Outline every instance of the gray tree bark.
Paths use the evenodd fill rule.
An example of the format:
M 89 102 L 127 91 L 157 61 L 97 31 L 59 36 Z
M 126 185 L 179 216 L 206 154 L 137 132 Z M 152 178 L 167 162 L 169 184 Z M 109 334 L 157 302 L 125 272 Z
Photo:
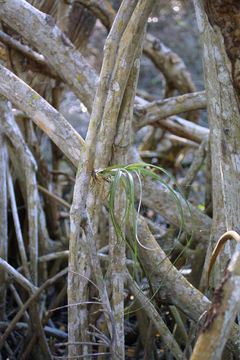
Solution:
M 210 143 L 212 170 L 213 223 L 212 225 L 210 241 L 205 266 L 205 272 L 208 266 L 210 255 L 217 241 L 222 234 L 230 229 L 239 232 L 240 228 L 239 222 L 240 206 L 240 110 L 239 81 L 238 77 L 239 65 L 238 57 L 240 52 L 239 47 L 237 47 L 237 35 L 240 29 L 237 19 L 239 12 L 239 1 L 208 1 L 194 0 L 200 34 L 202 39 L 203 59 L 208 108 L 208 114 L 210 129 Z M 218 284 L 223 276 L 227 260 L 232 256 L 231 246 L 227 244 L 222 251 L 221 255 L 217 261 L 216 267 L 214 285 Z

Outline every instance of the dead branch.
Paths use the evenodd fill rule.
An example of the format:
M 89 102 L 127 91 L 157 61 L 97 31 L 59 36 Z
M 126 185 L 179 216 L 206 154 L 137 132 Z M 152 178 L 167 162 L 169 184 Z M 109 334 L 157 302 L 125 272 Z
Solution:
M 161 316 L 156 309 L 150 299 L 146 297 L 137 284 L 132 278 L 132 276 L 126 271 L 125 275 L 128 288 L 137 300 L 141 307 L 138 311 L 144 311 L 153 323 L 156 329 L 159 333 L 161 338 L 164 343 L 173 353 L 176 359 L 180 360 L 186 359 L 181 350 L 178 344 L 162 319 Z
M 208 312 L 208 315 L 206 321 L 201 330 L 201 332 L 194 348 L 191 360 L 203 360 L 207 358 L 211 359 L 212 358 L 220 359 L 225 345 L 227 341 L 234 320 L 239 309 L 240 287 L 240 243 L 238 242 L 232 259 L 226 271 L 226 275 L 222 280 L 220 284 L 215 291 L 211 307 Z
M 159 100 L 151 102 L 146 105 L 136 105 L 134 109 L 134 115 L 135 125 L 137 129 L 139 129 L 144 126 L 152 124 L 160 120 L 170 116 L 175 115 L 189 111 L 202 109 L 206 107 L 206 96 L 204 91 L 202 91 L 183 95 L 163 100 Z
M 8 248 L 8 225 L 7 202 L 7 181 L 6 177 L 7 161 L 8 157 L 5 138 L 4 139 L 3 126 L 3 118 L 5 114 L 6 104 L 7 100 L 2 96 L 0 96 L 0 170 L 0 185 L 1 183 L 0 190 L 0 212 L 1 216 L 0 229 L 0 256 L 3 260 L 7 260 Z M 5 313 L 6 307 L 5 309 L 6 301 L 6 274 L 3 269 L 0 272 L 0 320 L 4 320 Z
M 7 273 L 14 278 L 15 282 L 16 281 L 31 294 L 35 292 L 37 289 L 31 282 L 15 269 L 4 260 L 1 257 L 0 259 L 0 268 L 4 270 Z
M 24 313 L 28 308 L 39 296 L 48 286 L 50 286 L 61 277 L 67 274 L 68 269 L 66 268 L 60 272 L 53 277 L 47 280 L 40 288 L 36 288 L 32 286 L 32 291 L 31 289 L 32 294 L 30 297 L 24 305 L 15 316 L 10 323 L 4 333 L 0 339 L 0 350 L 3 346 L 5 341 L 17 323 L 23 315 Z M 5 266 L 6 271 L 8 271 L 10 265 L 6 264 L 9 266 Z M 16 273 L 10 269 L 12 274 Z M 16 279 L 20 279 L 19 276 L 16 276 Z M 50 358 L 51 360 L 51 356 L 50 354 Z M 49 356 L 46 357 L 49 358 Z
M 49 65 L 54 69 L 65 82 L 71 84 L 70 86 L 76 94 L 83 102 L 90 111 L 94 95 L 97 82 L 97 77 L 94 71 L 85 61 L 81 54 L 77 51 L 74 48 L 70 41 L 67 45 L 62 39 L 62 31 L 56 26 L 52 17 L 39 11 L 24 0 L 7 0 L 1 5 L 0 12 L 0 16 L 1 20 L 6 22 L 15 30 L 28 40 L 31 45 L 38 49 L 40 53 L 44 56 Z
M 18 89 L 17 105 L 22 110 L 26 112 L 28 116 L 32 118 L 37 125 L 42 128 L 71 161 L 77 167 L 80 155 L 80 149 L 86 144 L 81 137 L 62 116 L 35 92 L 28 87 L 25 83 L 5 68 L 0 66 L 0 74 L 2 80 L 0 84 L 0 92 L 6 96 L 8 96 L 10 101 L 14 100 L 14 96 L 10 95 Z M 171 196 L 161 184 L 154 183 L 150 180 L 145 180 L 143 203 L 148 206 L 153 207 L 170 221 L 179 226 L 181 221 L 175 204 Z M 208 240 L 211 220 L 200 211 L 190 206 L 195 226 L 195 235 L 204 241 Z M 128 162 L 135 163 L 141 161 L 138 153 L 135 148 L 130 148 L 128 155 Z M 186 215 L 186 225 L 189 232 L 191 232 L 192 226 L 190 219 Z M 184 210 L 186 204 L 181 203 Z M 14 135 L 10 132 L 10 139 Z M 158 193 L 158 197 L 151 195 Z M 26 97 L 30 100 L 25 103 Z M 161 204 L 170 204 L 166 207 Z M 59 126 L 60 122 L 64 125 Z M 35 100 L 30 102 L 33 98 Z M 204 228 L 202 224 L 205 224 Z
M 155 127 L 159 127 L 166 130 L 170 131 L 171 133 L 182 137 L 198 143 L 200 144 L 203 141 L 208 139 L 209 135 L 209 129 L 199 125 L 193 123 L 178 116 L 171 116 L 171 117 L 157 121 L 154 125 Z

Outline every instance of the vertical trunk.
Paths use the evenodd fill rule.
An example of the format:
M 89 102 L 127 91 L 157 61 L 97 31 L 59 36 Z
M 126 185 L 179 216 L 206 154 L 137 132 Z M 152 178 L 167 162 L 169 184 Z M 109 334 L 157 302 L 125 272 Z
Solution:
M 240 30 L 239 17 L 240 4 L 238 0 L 233 1 L 215 0 L 194 0 L 199 29 L 202 40 L 204 72 L 208 103 L 208 111 L 210 130 L 210 136 L 212 167 L 213 203 L 213 222 L 209 247 L 205 265 L 205 270 L 208 265 L 210 254 L 218 239 L 225 231 L 232 230 L 239 231 L 240 189 L 240 141 L 240 108 L 239 104 L 240 96 L 240 89 L 237 68 L 239 65 L 238 57 L 240 53 L 239 46 L 239 34 Z M 231 247 L 228 243 L 223 250 L 221 256 L 216 264 L 215 275 L 215 280 L 217 284 L 223 275 L 227 259 L 231 258 Z
M 0 257 L 5 260 L 7 260 L 8 237 L 7 233 L 8 229 L 7 222 L 7 194 L 6 177 L 7 155 L 6 147 L 5 143 L 2 128 L 2 117 L 4 117 L 5 112 L 6 108 L 6 104 L 7 100 L 2 96 L 0 96 L 0 157 L 0 170 L 1 168 L 0 177 L 0 212 L 1 216 L 0 229 Z M 5 271 L 1 269 L 0 274 L 0 321 L 4 320 L 5 313 L 6 295 L 6 279 L 7 275 Z

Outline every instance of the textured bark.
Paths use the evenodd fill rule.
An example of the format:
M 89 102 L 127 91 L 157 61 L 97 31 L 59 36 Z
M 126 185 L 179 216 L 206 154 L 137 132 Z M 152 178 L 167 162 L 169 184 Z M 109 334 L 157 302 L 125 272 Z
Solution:
M 157 121 L 164 118 L 191 110 L 195 110 L 202 109 L 206 107 L 206 95 L 204 91 L 203 92 L 193 93 L 183 95 L 163 100 L 158 100 L 143 106 L 139 105 L 135 106 L 134 112 L 136 125 L 137 128 L 152 124 Z
M 142 261 L 148 272 L 154 274 L 150 278 L 153 288 L 159 291 L 158 296 L 174 304 L 184 311 L 196 321 L 201 314 L 208 306 L 209 302 L 195 289 L 175 270 L 170 270 L 172 265 L 167 259 L 165 255 L 161 250 L 153 237 L 149 231 L 147 225 L 140 224 L 139 233 L 142 237 L 140 238 L 141 242 L 150 247 L 156 248 L 153 259 L 153 252 L 144 250 L 140 247 L 139 249 L 142 253 Z M 170 194 L 161 184 L 157 184 L 151 181 L 149 184 L 149 190 L 146 189 L 146 200 L 150 193 L 157 194 L 159 196 L 151 196 L 150 204 L 158 211 L 166 217 L 171 222 L 178 225 L 180 224 L 180 217 L 175 203 Z M 191 207 L 195 223 L 195 230 L 198 241 L 206 242 L 209 235 L 209 229 L 211 225 L 211 219 L 207 217 L 201 212 Z M 73 129 L 69 127 L 69 136 L 65 137 L 64 145 L 62 142 L 63 135 L 58 136 L 61 132 L 62 126 L 54 127 L 55 141 L 61 149 L 63 145 L 68 149 L 75 142 L 75 149 L 80 149 L 85 143 Z M 29 106 L 25 107 L 24 101 L 25 95 L 25 91 L 19 92 L 18 101 L 19 108 L 26 111 L 31 116 L 35 117 L 34 113 L 35 105 L 29 102 Z M 51 106 L 38 97 L 36 101 L 37 108 L 41 106 L 41 103 L 46 106 L 46 111 L 53 111 L 54 115 L 58 117 L 58 112 L 54 111 Z M 79 152 L 75 151 L 66 151 L 66 155 L 71 158 L 76 167 L 79 159 Z M 136 151 L 130 148 L 130 159 L 134 162 L 139 162 L 139 158 Z M 186 224 L 189 231 L 193 230 L 190 218 L 186 217 Z M 49 122 L 48 124 L 51 129 L 52 117 L 48 117 Z M 166 276 L 165 281 L 161 284 L 161 278 Z M 35 93 L 27 87 L 29 92 L 32 92 L 32 98 Z M 8 89 L 9 95 L 12 91 L 10 86 Z M 183 210 L 185 207 L 184 202 L 182 202 Z M 11 86 L 11 81 L 6 82 Z M 50 133 L 45 127 L 45 132 Z M 168 204 L 168 206 L 164 206 L 161 204 Z M 22 86 L 27 86 L 20 82 Z M 160 262 L 161 266 L 157 267 Z M 163 262 L 166 265 L 162 266 Z M 120 139 L 116 138 L 116 141 Z
M 8 251 L 8 232 L 7 209 L 7 182 L 6 178 L 7 158 L 7 152 L 6 145 L 4 137 L 3 128 L 3 118 L 8 107 L 7 103 L 7 99 L 0 95 L 0 167 L 1 171 L 0 178 L 0 212 L 1 216 L 0 231 L 0 256 L 2 259 L 7 261 Z M 0 269 L 0 321 L 4 320 L 6 300 L 6 282 L 7 276 L 4 270 Z
M 117 132 L 114 141 L 114 153 L 112 156 L 112 164 L 127 164 L 128 158 L 128 151 L 131 144 L 131 140 L 133 116 L 133 109 L 139 73 L 140 67 L 140 62 L 142 51 L 143 40 L 145 36 L 145 31 L 143 31 L 139 44 L 139 49 L 134 57 L 134 61 L 129 76 L 122 102 L 118 118 Z M 118 346 L 118 352 L 123 358 L 125 353 L 124 318 L 124 284 L 125 280 L 122 275 L 124 272 L 126 261 L 126 244 L 124 240 L 117 237 L 112 223 L 110 226 L 109 253 L 113 262 L 111 266 L 111 275 L 112 299 L 113 311 L 118 337 L 117 348 Z M 121 226 L 124 237 L 125 235 L 125 213 L 126 195 L 122 186 L 121 186 L 115 200 L 115 214 Z
M 210 138 L 212 165 L 213 213 L 213 222 L 211 236 L 211 240 L 205 266 L 205 271 L 209 261 L 209 256 L 218 239 L 225 231 L 232 230 L 239 232 L 240 196 L 240 120 L 239 93 L 237 69 L 238 63 L 237 57 L 239 53 L 239 46 L 238 46 L 240 26 L 239 21 L 239 1 L 205 1 L 195 0 L 195 6 L 199 29 L 202 40 L 204 69 L 208 106 L 208 112 L 210 128 Z M 221 256 L 217 262 L 215 284 L 220 282 L 220 278 L 223 277 L 226 261 L 231 255 L 230 246 L 227 244 L 224 248 Z
M 100 96 L 99 98 L 98 94 L 95 99 L 94 110 L 94 111 L 98 111 L 95 109 L 98 109 L 99 105 L 103 106 L 105 100 Z M 105 93 L 106 95 L 106 85 L 104 81 L 101 86 L 99 88 L 101 93 Z M 74 76 L 74 72 L 72 72 L 72 69 L 69 69 L 68 79 L 71 78 L 71 75 Z M 92 84 L 91 82 L 91 87 L 94 94 L 95 91 L 94 81 Z M 96 117 L 101 116 L 101 114 L 92 113 L 92 117 Z M 81 87 L 82 83 L 77 86 L 79 87 L 78 94 L 80 94 L 82 90 L 81 91 Z M 121 32 L 123 31 L 124 27 L 125 25 L 126 27 L 126 23 L 124 20 L 122 28 L 121 26 Z M 93 133 L 92 138 L 96 138 L 96 130 Z M 106 50 L 110 44 L 108 39 L 106 45 Z M 67 145 L 66 147 L 66 151 L 69 155 L 69 150 L 70 150 Z M 43 54 L 45 55 L 45 53 L 49 50 L 42 49 Z M 95 130 L 98 127 L 96 126 L 95 121 L 91 122 L 94 124 Z M 54 127 L 54 131 L 51 133 L 56 133 L 56 127 Z M 84 97 L 80 97 L 83 102 L 84 102 Z M 68 85 L 71 86 L 71 81 L 69 81 Z M 94 78 L 96 78 L 96 74 L 95 73 Z M 66 140 L 66 136 L 64 136 L 65 141 Z M 115 43 L 116 43 L 116 39 L 114 38 Z M 76 147 L 74 146 L 75 149 L 77 149 L 77 145 Z M 93 156 L 89 156 L 90 159 Z M 118 35 L 119 37 L 120 33 L 120 31 Z M 62 62 L 60 62 L 61 66 Z M 92 126 L 90 123 L 90 127 Z M 116 25 L 119 26 L 119 25 L 120 24 Z M 84 104 L 87 105 L 87 103 Z M 89 141 L 91 141 L 90 138 Z M 72 156 L 74 156 L 73 153 Z M 40 38 L 39 41 L 41 40 Z M 35 40 L 34 43 L 35 45 Z
M 91 339 L 85 331 L 88 326 L 91 305 L 82 304 L 73 306 L 81 301 L 87 301 L 88 297 L 99 296 L 111 340 L 107 343 L 114 359 L 124 358 L 124 279 L 122 275 L 126 261 L 125 254 L 125 243 L 117 243 L 117 238 L 111 226 L 108 253 L 104 258 L 98 256 L 98 231 L 100 207 L 104 202 L 109 189 L 106 181 L 106 191 L 100 180 L 94 183 L 94 176 L 96 171 L 110 164 L 141 161 L 135 147 L 131 148 L 127 154 L 131 136 L 132 112 L 135 94 L 136 80 L 140 62 L 140 47 L 143 29 L 154 0 L 123 0 L 105 45 L 105 56 L 98 86 L 98 77 L 92 68 L 86 64 L 81 56 L 64 35 L 67 23 L 61 24 L 61 16 L 67 12 L 69 2 L 62 1 L 57 17 L 61 32 L 50 17 L 35 10 L 23 0 L 6 0 L 0 10 L 0 17 L 5 17 L 22 36 L 28 36 L 29 45 L 36 47 L 62 79 L 71 87 L 92 113 L 86 141 L 81 138 L 60 114 L 22 81 L 5 68 L 0 66 L 1 81 L 0 92 L 6 96 L 32 119 L 57 145 L 78 169 L 71 213 L 71 234 L 70 239 L 68 293 L 69 297 L 69 357 L 86 356 L 90 349 L 87 346 Z M 211 124 L 212 158 L 213 162 L 219 161 L 215 153 L 221 148 L 221 156 L 227 159 L 221 159 L 220 171 L 214 162 L 213 168 L 221 175 L 222 185 L 215 190 L 215 226 L 220 226 L 219 218 L 232 210 L 223 201 L 229 202 L 231 192 L 224 187 L 232 185 L 229 180 L 233 176 L 238 164 L 238 153 L 229 155 L 231 150 L 238 151 L 237 138 L 240 131 L 235 123 L 232 131 L 228 118 L 231 110 L 239 119 L 237 94 L 238 86 L 231 77 L 235 76 L 237 59 L 232 51 L 235 40 L 228 46 L 228 35 L 218 29 L 225 22 L 214 14 L 211 28 L 203 11 L 206 27 L 213 39 L 210 50 L 209 43 L 205 49 L 205 66 L 209 66 L 208 61 L 213 59 L 215 67 L 207 70 L 208 93 L 211 97 L 209 107 L 212 117 L 216 110 L 218 127 Z M 143 218 L 139 217 L 138 230 L 139 238 L 138 253 L 141 264 L 146 274 L 158 304 L 173 304 L 185 313 L 187 317 L 197 321 L 204 311 L 208 309 L 210 301 L 181 275 L 156 242 Z M 161 121 L 161 117 L 204 107 L 206 103 L 206 95 L 194 93 L 138 107 L 138 114 L 143 115 L 139 127 Z M 161 214 L 168 222 L 179 228 L 182 220 L 174 198 L 164 185 L 148 179 L 144 179 L 143 190 L 143 204 Z M 37 233 L 42 234 L 45 227 L 44 220 L 38 229 L 43 212 L 40 205 L 36 207 L 37 195 L 34 163 L 27 157 L 28 169 L 27 178 L 23 187 L 26 189 L 24 197 L 28 199 L 29 223 L 33 239 L 30 251 L 32 260 L 31 271 L 34 275 L 33 284 L 37 283 Z M 195 249 L 200 248 L 204 254 L 213 220 L 191 205 L 192 219 L 183 199 L 175 192 L 182 206 L 187 230 L 191 234 L 194 219 L 195 238 L 193 240 L 194 249 L 187 249 L 186 254 L 196 258 L 199 254 Z M 181 119 L 176 117 L 162 121 L 162 126 L 180 135 L 195 141 L 194 146 L 209 135 L 209 131 Z M 187 74 L 181 61 L 177 58 L 169 56 L 168 70 L 174 81 L 178 82 L 179 90 L 191 85 L 191 79 L 186 82 Z M 17 163 L 16 144 L 22 152 L 24 143 L 20 138 L 15 142 L 17 130 L 14 124 L 14 133 L 9 121 L 8 127 L 3 129 L 8 138 L 9 149 L 12 147 Z M 204 156 L 204 142 L 200 149 L 200 157 L 186 179 L 185 186 L 191 184 Z M 148 39 L 155 61 L 161 61 L 160 53 L 163 48 L 156 39 Z M 124 197 L 120 194 L 116 198 L 116 215 L 121 219 L 124 212 Z M 111 266 L 107 282 L 103 275 L 107 255 Z M 32 322 L 40 323 L 34 304 L 30 314 Z M 163 329 L 169 348 L 173 340 L 167 329 Z M 97 287 L 93 292 L 89 285 L 88 277 L 93 277 Z M 182 354 L 177 344 L 173 343 L 176 358 L 181 358 Z M 61 259 L 66 253 L 48 255 L 48 259 Z M 79 235 L 80 224 L 85 232 L 86 242 Z M 216 145 L 214 135 L 221 133 L 220 145 Z M 44 245 L 46 250 L 51 243 L 45 233 Z M 88 72 L 83 84 L 82 74 L 77 73 L 79 69 Z M 222 95 L 226 96 L 229 84 L 233 84 L 227 101 Z M 229 158 L 233 163 L 230 167 L 230 176 L 226 175 Z M 25 273 L 28 278 L 25 254 L 22 254 L 22 261 L 25 265 Z M 224 209 L 217 213 L 216 204 L 224 204 Z M 210 19 L 212 12 L 212 6 L 205 6 Z M 228 73 L 219 65 L 224 58 Z M 161 321 L 156 312 L 156 328 Z M 227 102 L 230 98 L 231 102 L 232 109 L 227 109 Z M 23 167 L 21 162 L 18 174 L 20 178 Z M 135 194 L 140 193 L 139 185 L 136 184 Z M 179 242 L 177 252 L 185 246 Z M 26 16 L 16 12 L 25 9 Z M 87 343 L 80 346 L 76 342 L 80 340 Z M 227 48 L 225 58 L 221 46 Z M 235 215 L 230 214 L 235 220 L 226 225 L 236 223 Z M 31 15 L 35 21 L 25 20 Z M 100 11 L 101 4 L 108 4 L 104 1 L 98 3 Z M 237 199 L 232 211 L 236 211 Z M 223 181 L 226 177 L 228 181 L 227 186 Z M 238 190 L 234 180 L 234 191 Z M 236 341 L 231 333 L 232 343 Z M 218 107 L 223 113 L 217 114 Z M 214 79 L 220 84 L 212 84 Z M 216 179 L 214 184 L 218 184 L 220 179 Z M 234 144 L 230 142 L 235 135 Z M 167 60 L 164 52 L 162 59 Z M 216 102 L 224 99 L 220 105 Z M 28 34 L 35 29 L 35 34 Z M 218 95 L 218 101 L 213 97 Z M 30 351 L 30 344 L 26 351 Z
M 100 204 L 99 192 L 96 188 L 94 191 L 89 191 L 90 179 L 94 168 L 106 167 L 111 159 L 113 144 L 117 129 L 117 122 L 122 100 L 137 48 L 143 27 L 145 22 L 142 24 L 147 11 L 149 12 L 151 8 L 151 3 L 147 6 L 145 1 L 138 6 L 136 1 L 129 0 L 124 2 L 120 8 L 117 16 L 105 44 L 105 51 L 99 84 L 94 101 L 90 122 L 86 138 L 86 145 L 82 148 L 74 190 L 73 201 L 70 216 L 71 231 L 70 234 L 70 248 L 69 265 L 70 269 L 68 285 L 69 295 L 69 303 L 75 303 L 78 297 L 78 289 L 72 278 L 71 271 L 78 271 L 76 248 L 77 250 L 79 231 L 79 225 L 82 225 L 87 239 L 88 251 L 94 276 L 99 290 L 99 294 L 104 306 L 107 322 L 108 330 L 113 341 L 111 348 L 113 359 L 124 358 L 122 351 L 122 335 L 120 339 L 121 344 L 118 343 L 118 339 L 114 337 L 115 326 L 112 317 L 112 312 L 101 267 L 96 256 L 96 250 L 94 242 L 94 238 L 98 224 L 98 211 Z M 93 227 L 91 228 L 86 210 L 86 203 L 88 199 L 87 209 L 92 221 Z M 74 323 L 75 319 L 72 315 L 70 308 L 69 315 L 69 324 Z M 71 341 L 77 341 L 77 332 Z M 74 356 L 74 351 L 69 354 Z M 127 51 L 128 57 L 125 56 Z
M 226 274 L 221 283 L 216 290 L 214 294 L 213 301 L 206 320 L 201 330 L 201 333 L 196 344 L 190 360 L 220 359 L 230 332 L 231 327 L 239 310 L 240 286 L 240 243 L 238 242 L 232 259 L 227 269 Z
M 73 45 L 56 25 L 52 16 L 42 13 L 23 0 L 7 0 L 1 4 L 0 11 L 0 18 L 29 41 L 45 58 L 48 63 L 59 75 L 65 82 L 69 83 L 75 93 L 84 103 L 90 110 L 93 99 L 97 82 L 97 77 L 94 71 L 85 61 L 81 54 L 75 49 Z
M 209 134 L 209 129 L 202 126 L 200 126 L 182 118 L 178 116 L 171 116 L 171 117 L 157 121 L 154 126 L 159 127 L 163 129 L 168 130 L 173 134 L 190 140 L 196 142 L 200 144 L 203 140 L 208 140 Z
M 60 113 L 28 86 L 15 75 L 4 67 L 0 65 L 0 72 L 2 81 L 1 84 L 1 93 L 9 99 L 13 104 L 26 113 L 28 117 L 32 119 L 52 140 L 73 163 L 76 166 L 80 155 L 80 150 L 85 141 L 82 138 L 73 128 Z M 59 124 L 63 124 L 60 127 Z
M 150 58 L 153 62 L 156 67 L 161 71 L 166 79 L 167 83 L 168 90 L 172 92 L 176 89 L 182 94 L 197 91 L 192 81 L 191 76 L 186 67 L 183 61 L 179 56 L 166 46 L 158 39 L 151 34 L 147 34 L 145 39 L 143 48 L 144 54 Z M 109 2 L 105 0 L 76 0 L 85 6 L 93 12 L 101 21 L 108 30 L 110 29 L 115 17 L 115 12 Z M 191 114 L 193 119 L 197 120 L 198 116 L 198 112 L 196 112 Z
M 31 278 L 28 265 L 27 262 L 27 257 L 23 239 L 20 223 L 17 210 L 17 206 L 14 191 L 13 183 L 11 175 L 9 171 L 8 172 L 8 190 L 11 203 L 11 207 L 13 216 L 14 223 L 16 235 L 18 242 L 18 246 L 22 264 L 24 271 L 25 277 L 29 280 Z
M 161 41 L 150 34 L 148 34 L 145 41 L 144 48 L 144 54 L 148 56 L 153 62 L 157 68 L 159 68 L 165 77 L 168 83 L 168 87 L 172 89 L 176 89 L 182 94 L 197 91 L 193 83 L 192 84 L 191 76 L 186 67 L 182 59 L 175 53 L 161 42 Z
M 68 28 L 67 34 L 69 38 L 73 43 L 79 50 L 83 51 L 86 46 L 90 36 L 95 26 L 96 18 L 91 11 L 86 8 L 78 3 L 74 2 L 71 10 L 69 15 Z
M 203 0 L 203 5 L 209 21 L 213 29 L 216 28 L 221 32 L 223 38 L 225 51 L 228 58 L 229 58 L 231 65 L 231 76 L 232 84 L 237 100 L 239 106 L 240 104 L 240 74 L 239 70 L 240 60 L 239 58 L 240 54 L 240 47 L 239 49 L 240 42 L 239 38 L 240 28 L 239 14 L 240 10 L 240 5 L 238 0 L 219 0 L 215 1 L 211 0 Z
M 146 177 L 143 182 L 143 189 L 142 187 L 143 194 L 142 203 L 146 206 L 153 209 L 158 212 L 168 221 L 172 224 L 179 226 L 181 223 L 181 217 L 179 213 L 177 205 L 174 199 L 163 184 Z M 211 219 L 202 212 L 195 208 L 190 206 L 192 217 L 191 217 L 186 205 L 186 204 L 181 196 L 177 195 L 179 198 L 184 213 L 184 217 L 186 228 L 189 234 L 194 230 L 194 238 L 196 239 L 196 243 L 206 244 L 209 238 L 211 223 Z M 129 152 L 129 163 L 135 163 L 142 162 L 137 151 L 136 148 L 132 147 Z M 140 189 L 137 181 L 135 185 L 136 189 L 136 196 L 139 200 Z
M 81 4 L 93 11 L 93 12 L 101 21 L 106 28 L 110 31 L 113 22 L 116 14 L 114 10 L 111 6 L 107 0 L 96 1 L 88 0 L 77 0 L 76 2 Z
M 72 127 L 63 116 L 35 92 L 6 68 L 0 66 L 1 81 L 0 86 L 0 93 L 9 98 L 16 106 L 27 114 L 55 143 L 72 163 L 77 167 L 80 157 L 80 149 L 85 146 L 85 142 L 82 138 Z M 148 206 L 149 204 L 167 219 L 168 221 L 178 225 L 180 224 L 180 217 L 177 211 L 177 207 L 170 193 L 165 187 L 150 180 L 145 182 L 143 202 Z M 211 220 L 205 215 L 194 207 L 190 205 L 194 220 L 194 230 L 196 238 L 206 242 L 209 236 Z M 128 155 L 128 162 L 139 162 L 140 158 L 138 153 L 134 147 L 130 147 Z M 191 220 L 188 215 L 184 202 L 180 199 L 186 218 L 186 225 L 189 232 L 191 232 L 192 228 Z M 152 200 L 147 200 L 149 195 Z M 169 206 L 162 206 L 167 203 Z M 95 138 L 95 132 L 92 137 Z M 17 97 L 13 96 L 17 93 Z M 158 194 L 157 198 L 154 194 Z M 62 125 L 58 126 L 60 122 Z

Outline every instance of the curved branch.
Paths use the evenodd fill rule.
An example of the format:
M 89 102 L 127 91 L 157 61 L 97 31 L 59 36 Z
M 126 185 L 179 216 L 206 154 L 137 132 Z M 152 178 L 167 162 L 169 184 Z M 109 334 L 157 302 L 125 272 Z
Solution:
M 40 53 L 44 56 L 47 62 L 70 87 L 90 111 L 92 104 L 98 80 L 96 73 L 90 65 L 88 65 L 83 57 L 55 24 L 52 17 L 39 11 L 24 0 L 6 0 L 1 4 L 0 11 L 0 19 L 5 22 L 27 39 L 31 45 L 38 49 Z
M 159 127 L 163 129 L 167 130 L 173 134 L 190 140 L 200 144 L 203 140 L 208 139 L 209 135 L 209 129 L 189 121 L 182 118 L 178 116 L 171 116 L 171 117 L 157 121 L 154 125 L 155 127 Z
M 46 101 L 36 92 L 10 71 L 1 65 L 0 66 L 0 75 L 1 79 L 0 88 L 0 93 L 3 95 L 20 109 L 26 113 L 35 123 L 38 126 L 42 129 L 70 160 L 75 166 L 77 166 L 80 155 L 81 148 L 85 143 L 81 136 L 73 128 L 63 116 Z
M 185 94 L 180 96 L 154 101 L 145 105 L 136 105 L 134 110 L 135 120 L 136 126 L 138 129 L 144 126 L 152 124 L 157 121 L 170 116 L 189 111 L 203 109 L 206 107 L 206 95 L 205 91 L 201 91 L 203 92 L 198 92 Z
M 85 142 L 81 136 L 77 133 L 64 117 L 39 95 L 15 75 L 4 67 L 0 65 L 0 75 L 1 79 L 0 86 L 0 93 L 7 97 L 11 101 L 21 110 L 25 112 L 52 140 L 70 160 L 77 168 L 79 161 L 81 148 L 85 146 Z M 154 208 L 171 222 L 175 224 L 181 224 L 181 219 L 177 215 L 176 205 L 172 199 L 171 195 L 167 192 L 165 188 L 158 184 L 149 181 L 144 188 L 144 196 L 143 200 L 147 206 Z M 195 223 L 195 232 L 200 240 L 206 241 L 209 237 L 209 230 L 211 226 L 211 219 L 198 210 L 194 207 L 190 205 Z M 130 148 L 128 155 L 129 161 L 133 163 L 141 161 L 138 153 L 135 148 Z M 186 225 L 189 232 L 193 231 L 191 221 L 187 221 Z M 157 197 L 153 194 L 159 193 Z M 172 204 L 167 206 L 161 204 Z M 185 209 L 184 203 L 182 208 Z
M 115 12 L 111 5 L 110 5 L 108 1 L 104 0 L 100 1 L 84 0 L 76 0 L 74 1 L 83 5 L 94 13 L 95 16 L 98 17 L 107 30 L 110 31 L 113 22 L 115 17 Z
M 151 34 L 147 34 L 147 36 L 144 45 L 144 54 L 150 58 L 154 64 L 163 74 L 169 83 L 182 94 L 186 93 L 195 92 L 196 89 L 191 79 L 191 76 L 186 67 L 186 66 L 181 58 L 169 48 L 158 39 Z
M 229 240 L 233 239 L 237 242 L 239 242 L 240 240 L 240 236 L 237 232 L 233 231 L 228 231 L 222 235 L 219 239 L 211 255 L 208 271 L 207 276 L 208 285 L 209 287 L 209 283 L 211 271 L 216 259 L 222 248 L 228 239 Z

